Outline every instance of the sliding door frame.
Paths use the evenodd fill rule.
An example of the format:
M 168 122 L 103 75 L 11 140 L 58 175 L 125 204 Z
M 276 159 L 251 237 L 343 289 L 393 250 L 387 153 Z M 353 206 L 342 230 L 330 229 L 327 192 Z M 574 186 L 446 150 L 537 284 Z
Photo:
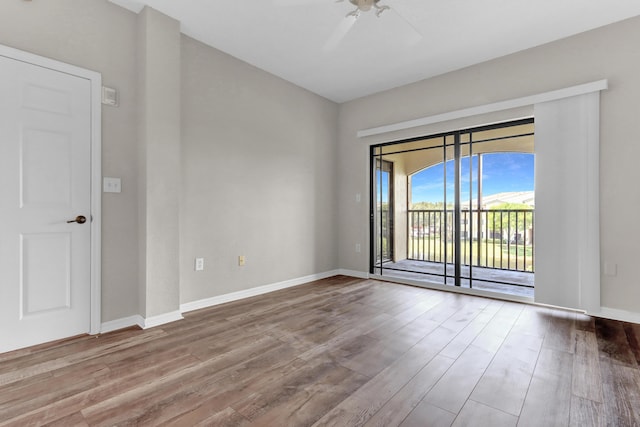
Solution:
M 394 152 L 394 154 L 398 153 L 442 148 L 443 152 L 444 176 L 444 209 L 445 233 L 448 233 L 447 212 L 447 161 L 453 160 L 454 170 L 453 243 L 453 263 L 454 275 L 450 276 L 447 271 L 447 260 L 448 256 L 447 241 L 445 237 L 445 253 L 443 274 L 431 274 L 443 277 L 443 285 L 448 286 L 448 278 L 452 277 L 454 287 L 461 287 L 463 279 L 469 281 L 469 288 L 473 288 L 473 261 L 472 244 L 469 245 L 469 277 L 463 277 L 462 272 L 463 263 L 462 258 L 462 235 L 461 231 L 462 211 L 462 152 L 461 148 L 464 144 L 469 146 L 468 152 L 470 175 L 473 175 L 473 133 L 534 123 L 534 117 L 528 117 L 499 123 L 446 132 L 379 144 L 370 145 L 370 252 L 369 274 L 376 274 L 376 269 L 379 269 L 381 276 L 384 269 L 382 260 L 377 265 L 376 240 L 381 237 L 376 235 L 375 221 L 379 219 L 376 214 L 377 192 L 377 177 L 378 163 L 382 164 L 384 160 L 383 148 L 391 146 L 431 139 L 442 138 L 442 146 Z M 472 242 L 473 230 L 473 213 L 469 215 L 470 228 L 468 232 L 470 242 Z M 470 207 L 473 196 L 473 181 L 470 177 L 469 191 Z M 452 160 L 447 158 L 447 150 L 453 148 L 454 155 Z M 469 135 L 469 142 L 462 142 L 461 135 Z M 453 144 L 447 144 L 447 137 L 453 137 Z M 390 194 L 390 202 L 395 195 Z M 479 144 L 484 141 L 474 141 Z

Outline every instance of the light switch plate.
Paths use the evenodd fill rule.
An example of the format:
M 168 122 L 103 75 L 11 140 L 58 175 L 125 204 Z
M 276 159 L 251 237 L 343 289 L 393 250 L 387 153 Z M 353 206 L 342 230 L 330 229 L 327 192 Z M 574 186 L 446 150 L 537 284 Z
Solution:
M 115 107 L 119 106 L 117 90 L 113 88 L 102 86 L 102 104 Z
M 104 177 L 103 180 L 103 192 L 106 193 L 121 193 L 121 179 L 119 178 Z

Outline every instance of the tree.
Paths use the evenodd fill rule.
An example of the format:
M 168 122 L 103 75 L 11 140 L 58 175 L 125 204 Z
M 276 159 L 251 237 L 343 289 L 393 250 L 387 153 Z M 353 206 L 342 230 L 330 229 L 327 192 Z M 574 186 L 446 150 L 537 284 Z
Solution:
M 444 203 L 442 202 L 431 202 L 421 201 L 423 202 L 412 203 L 411 209 L 414 210 L 444 210 Z M 451 208 L 450 205 L 449 208 Z
M 525 238 L 527 229 L 531 228 L 533 224 L 533 209 L 530 205 L 515 203 L 503 203 L 490 208 L 490 211 L 497 211 L 487 213 L 488 228 L 491 230 L 494 237 L 497 231 L 502 238 L 514 239 L 519 243 L 523 243 Z

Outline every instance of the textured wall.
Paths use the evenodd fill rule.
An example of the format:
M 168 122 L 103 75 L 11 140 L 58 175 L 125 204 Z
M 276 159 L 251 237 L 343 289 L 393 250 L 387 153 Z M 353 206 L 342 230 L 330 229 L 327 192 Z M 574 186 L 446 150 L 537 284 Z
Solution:
M 183 185 L 181 213 L 181 299 L 183 303 L 331 270 L 337 268 L 336 146 L 338 105 L 187 37 L 183 36 L 182 107 L 182 155 Z M 205 257 L 205 272 L 194 272 L 195 257 Z M 246 255 L 246 265 L 239 268 L 237 260 L 238 255 Z
M 368 269 L 367 253 L 356 254 L 353 249 L 354 242 L 368 243 L 368 201 L 358 204 L 353 202 L 355 193 L 368 194 L 367 156 L 369 143 L 382 142 L 423 135 L 532 114 L 533 110 L 527 108 L 503 112 L 389 134 L 359 139 L 355 135 L 358 130 L 544 92 L 602 79 L 609 79 L 609 90 L 602 92 L 600 158 L 601 260 L 618 264 L 617 276 L 602 276 L 602 306 L 640 313 L 640 288 L 637 277 L 636 265 L 640 252 L 636 236 L 640 236 L 640 224 L 635 213 L 640 206 L 640 194 L 637 190 L 640 174 L 636 160 L 640 154 L 640 145 L 635 127 L 640 113 L 640 82 L 637 71 L 640 67 L 640 49 L 636 48 L 640 35 L 640 17 L 625 21 L 542 46 L 341 105 L 339 140 L 339 168 L 340 260 L 342 268 L 364 271 Z
M 180 23 L 146 6 L 139 14 L 138 25 L 138 83 L 140 120 L 139 137 L 140 151 L 139 168 L 141 187 L 139 192 L 140 230 L 140 266 L 144 271 L 139 284 L 141 288 L 141 312 L 145 318 L 179 310 L 179 205 L 181 186 L 180 156 L 181 144 L 181 63 L 181 44 Z

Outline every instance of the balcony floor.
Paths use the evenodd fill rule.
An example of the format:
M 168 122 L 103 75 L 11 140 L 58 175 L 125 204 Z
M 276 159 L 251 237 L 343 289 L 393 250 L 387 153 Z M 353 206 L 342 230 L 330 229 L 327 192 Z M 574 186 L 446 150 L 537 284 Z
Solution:
M 477 289 L 524 297 L 533 298 L 534 294 L 534 273 L 521 272 L 479 267 L 472 267 L 473 280 L 471 282 L 473 289 Z M 444 277 L 435 274 L 444 274 L 444 264 L 431 262 L 410 260 L 402 260 L 397 262 L 384 262 L 382 269 L 376 266 L 375 273 L 384 276 L 413 280 L 444 284 Z M 451 264 L 447 264 L 447 275 L 453 276 L 455 267 Z M 463 266 L 461 272 L 462 277 L 469 277 L 469 267 Z M 461 286 L 469 289 L 470 283 L 469 279 L 462 279 Z M 497 281 L 529 286 L 529 287 L 490 282 L 487 280 Z M 453 285 L 453 277 L 447 277 L 447 285 Z

